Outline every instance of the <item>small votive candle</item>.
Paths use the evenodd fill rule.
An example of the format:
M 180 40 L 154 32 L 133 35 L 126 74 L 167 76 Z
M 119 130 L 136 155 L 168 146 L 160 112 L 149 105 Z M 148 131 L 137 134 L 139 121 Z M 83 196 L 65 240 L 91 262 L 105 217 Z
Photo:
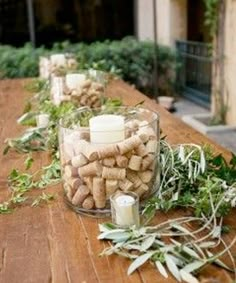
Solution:
M 139 199 L 138 195 L 132 192 L 124 192 L 120 193 L 116 193 L 114 194 L 110 197 L 111 205 L 112 222 L 120 227 L 126 228 L 129 227 L 134 226 L 138 227 L 140 222 L 139 217 Z
M 46 128 L 48 126 L 49 122 L 49 115 L 47 114 L 41 114 L 37 115 L 36 119 L 37 127 L 42 128 Z

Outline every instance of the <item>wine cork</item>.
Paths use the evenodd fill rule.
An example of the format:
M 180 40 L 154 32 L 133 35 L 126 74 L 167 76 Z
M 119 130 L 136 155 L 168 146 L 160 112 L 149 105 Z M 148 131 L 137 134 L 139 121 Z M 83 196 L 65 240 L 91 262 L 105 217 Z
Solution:
M 88 97 L 87 95 L 82 95 L 80 99 L 80 103 L 82 106 L 86 106 L 87 105 Z
M 133 154 L 135 154 L 134 150 L 127 152 L 125 155 L 129 160 Z
M 144 171 L 149 167 L 151 166 L 151 165 L 154 161 L 154 156 L 153 154 L 149 154 L 143 158 L 141 166 L 141 170 Z
M 95 206 L 98 208 L 104 208 L 106 204 L 106 193 L 105 189 L 104 180 L 102 178 L 98 177 L 94 177 L 93 180 L 93 197 L 95 202 Z
M 145 184 L 143 184 L 137 188 L 134 192 L 141 198 L 143 195 L 149 191 L 149 187 Z
M 79 168 L 78 171 L 80 177 L 87 177 L 100 176 L 102 172 L 102 168 L 101 164 L 97 161 L 93 161 L 95 162 L 92 162 L 84 166 Z
M 154 130 L 150 127 L 144 127 L 140 128 L 137 132 L 137 133 L 141 140 L 145 143 L 149 140 L 157 139 L 156 138 L 156 136 Z
M 127 157 L 125 156 L 119 155 L 117 156 L 116 157 L 116 162 L 117 166 L 122 168 L 126 168 L 128 167 L 128 163 L 129 161 Z
M 106 195 L 106 199 L 109 199 L 112 194 L 116 192 L 115 191 L 118 189 L 119 182 L 118 184 L 118 180 L 107 180 L 105 181 Z
M 87 141 L 91 140 L 90 139 L 90 135 L 89 128 L 85 128 L 88 130 L 81 131 L 80 129 L 79 133 L 80 139 Z
M 121 180 L 125 178 L 126 176 L 126 169 L 122 168 L 112 168 L 106 167 L 104 166 L 102 170 L 102 177 L 106 179 L 110 179 Z
M 131 191 L 134 187 L 133 183 L 127 179 L 126 179 L 119 181 L 119 186 L 121 190 L 127 192 L 127 191 Z
M 91 95 L 90 100 L 91 105 L 92 104 L 98 101 L 99 99 L 100 98 L 96 95 Z
M 135 150 L 136 154 L 142 157 L 143 157 L 149 153 L 145 145 L 144 144 L 140 144 Z
M 156 162 L 152 162 L 148 168 L 148 170 L 154 171 L 156 166 Z
M 81 97 L 82 93 L 82 92 L 81 88 L 79 88 L 71 90 L 70 95 L 72 96 Z
M 135 119 L 133 119 L 125 123 L 125 126 L 133 131 L 134 131 L 138 130 L 140 122 L 138 121 L 140 120 Z
M 86 80 L 80 83 L 80 87 L 83 89 L 90 88 L 92 83 L 93 82 L 89 79 Z
M 150 182 L 152 178 L 154 173 L 150 170 L 146 170 L 148 171 L 138 172 L 138 176 L 139 176 L 143 183 L 148 183 Z
M 97 82 L 92 82 L 92 84 L 91 88 L 95 90 L 102 91 L 103 91 L 104 88 L 102 84 Z
M 64 168 L 64 173 L 66 177 L 66 178 L 77 177 L 78 175 L 78 169 L 70 165 L 66 165 Z
M 82 205 L 83 208 L 88 210 L 93 208 L 95 204 L 94 200 L 92 196 L 87 196 L 83 202 Z
M 98 100 L 94 103 L 92 104 L 93 108 L 100 107 L 101 106 L 101 102 L 100 99 Z
M 119 154 L 119 152 L 118 148 L 116 144 L 112 144 L 103 146 L 97 148 L 97 151 L 99 159 L 102 159 L 108 157 L 113 157 L 118 154 Z
M 89 194 L 89 190 L 87 186 L 85 185 L 81 185 L 76 192 L 72 199 L 72 204 L 75 205 L 82 205 L 82 204 L 85 199 Z
M 132 136 L 133 132 L 134 131 L 128 128 L 126 128 L 125 131 L 125 137 L 126 139 Z
M 75 189 L 74 191 L 72 187 L 71 188 L 69 184 L 65 183 L 64 184 L 64 189 L 66 196 L 68 199 L 68 200 L 72 201 L 72 199 L 75 193 Z
M 101 94 L 101 92 L 93 89 L 91 88 L 90 88 L 87 94 L 89 96 L 94 96 L 92 95 L 99 97 Z
M 142 157 L 136 155 L 132 155 L 129 161 L 128 168 L 135 171 L 139 171 L 142 163 Z
M 88 161 L 93 161 L 98 159 L 98 155 L 97 150 L 94 146 L 90 145 L 88 146 L 86 146 L 84 150 L 84 155 L 90 160 Z
M 142 140 L 136 135 L 134 136 L 133 136 L 129 138 L 124 140 L 125 141 L 120 142 L 117 144 L 120 154 L 122 155 L 130 151 L 139 146 L 142 142 Z
M 141 180 L 137 174 L 137 173 L 131 170 L 127 170 L 127 179 L 131 181 L 133 184 L 134 188 L 138 188 L 141 184 L 142 186 L 142 182 Z
M 148 153 L 155 153 L 157 150 L 157 140 L 149 140 L 146 145 L 146 150 L 147 148 Z
M 91 195 L 93 195 L 93 177 L 83 177 L 83 180 L 85 184 L 86 184 L 90 191 Z
M 98 159 L 98 155 L 96 147 L 92 145 L 85 140 L 81 140 L 77 142 L 74 145 L 74 150 L 77 156 L 78 155 L 81 153 L 90 161 L 93 161 Z
M 88 163 L 88 159 L 81 153 L 77 154 L 79 155 L 73 157 L 71 160 L 72 166 L 76 167 L 78 167 L 76 168 L 81 167 L 87 164 Z
M 72 189 L 73 188 L 75 190 L 79 189 L 78 188 L 82 183 L 81 179 L 79 178 L 68 178 L 64 181 L 66 181 L 66 183 L 68 183 Z
M 149 124 L 149 122 L 145 120 L 141 121 L 139 121 L 139 125 L 140 129 L 142 127 L 147 127 Z
M 80 155 L 78 154 L 83 153 L 85 146 L 86 148 L 89 144 L 85 139 L 81 139 L 80 135 L 79 138 L 80 139 L 74 142 L 73 143 L 73 147 L 75 154 L 76 155 Z
M 103 165 L 109 167 L 113 167 L 114 166 L 116 162 L 115 158 L 111 157 L 106 157 L 108 158 L 104 158 L 102 162 Z

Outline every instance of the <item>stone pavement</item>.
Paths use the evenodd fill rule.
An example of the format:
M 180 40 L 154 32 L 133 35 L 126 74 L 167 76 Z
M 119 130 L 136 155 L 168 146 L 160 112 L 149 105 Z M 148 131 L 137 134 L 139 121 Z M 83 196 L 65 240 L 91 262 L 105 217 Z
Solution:
M 182 116 L 191 114 L 204 113 L 209 113 L 209 110 L 181 97 L 182 98 L 178 98 L 177 102 L 175 104 L 176 111 L 173 114 L 181 118 Z M 208 137 L 224 147 L 233 152 L 236 154 L 236 130 L 229 133 L 230 132 L 221 133 L 211 133 L 207 134 Z

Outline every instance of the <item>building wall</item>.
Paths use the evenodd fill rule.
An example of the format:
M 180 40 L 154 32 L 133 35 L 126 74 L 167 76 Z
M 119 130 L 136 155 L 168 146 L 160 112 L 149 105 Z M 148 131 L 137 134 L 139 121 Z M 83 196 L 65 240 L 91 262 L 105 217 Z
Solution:
M 226 11 L 225 34 L 225 95 L 228 102 L 227 123 L 231 125 L 236 125 L 236 51 L 236 1 L 232 0 L 227 0 Z
M 156 0 L 157 33 L 158 41 L 161 44 L 173 47 L 176 39 L 186 39 L 187 33 L 187 0 Z M 153 0 L 137 0 L 137 35 L 140 40 L 154 40 L 153 15 Z
M 228 125 L 232 125 L 236 126 L 236 52 L 235 54 L 236 46 L 236 2 L 233 0 L 225 0 L 225 6 L 226 4 L 225 13 L 225 20 L 224 33 L 219 33 L 217 40 L 220 41 L 223 48 L 223 55 L 217 55 L 221 58 L 224 57 L 224 61 L 217 65 L 213 65 L 212 87 L 212 110 L 213 114 L 217 115 L 218 104 L 216 102 L 218 92 L 218 94 L 223 91 L 224 99 L 224 107 L 226 107 L 226 122 Z M 223 82 L 223 90 L 222 87 L 222 80 Z

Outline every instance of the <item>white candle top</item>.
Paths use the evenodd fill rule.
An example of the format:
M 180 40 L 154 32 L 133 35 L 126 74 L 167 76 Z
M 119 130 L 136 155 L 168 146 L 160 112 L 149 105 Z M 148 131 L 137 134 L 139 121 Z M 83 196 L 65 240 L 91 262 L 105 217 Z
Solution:
M 75 89 L 79 87 L 80 87 L 81 83 L 85 81 L 86 79 L 86 78 L 85 74 L 81 74 L 75 73 L 73 74 L 67 74 L 66 77 L 66 83 L 67 87 L 71 89 Z
M 127 195 L 122 195 L 117 197 L 116 197 L 115 201 L 116 201 L 117 206 L 122 207 L 126 206 L 130 206 L 134 204 L 135 203 L 135 199 L 131 196 Z
M 104 144 L 113 143 L 118 142 L 124 140 L 125 136 L 125 128 L 124 117 L 119 115 L 105 114 L 104 115 L 100 115 L 95 117 L 93 117 L 89 120 L 90 132 L 90 139 L 91 143 Z
M 51 64 L 59 66 L 62 66 L 66 64 L 66 59 L 64 54 L 54 54 L 50 56 L 50 58 Z

